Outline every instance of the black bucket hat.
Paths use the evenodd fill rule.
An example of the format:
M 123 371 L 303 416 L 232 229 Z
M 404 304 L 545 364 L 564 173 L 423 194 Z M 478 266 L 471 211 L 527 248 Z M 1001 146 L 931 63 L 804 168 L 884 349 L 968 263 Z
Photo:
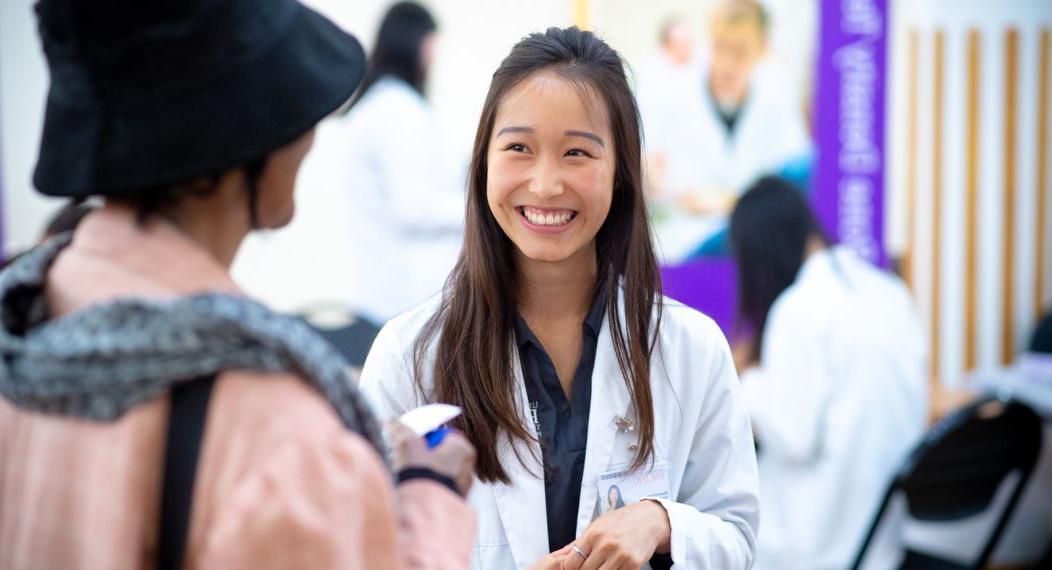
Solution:
M 102 194 L 134 194 L 250 162 L 305 133 L 348 100 L 361 80 L 366 59 L 358 41 L 321 15 L 293 0 L 41 0 L 37 5 L 40 33 L 51 76 L 40 151 L 33 182 L 42 193 L 54 196 L 79 197 Z

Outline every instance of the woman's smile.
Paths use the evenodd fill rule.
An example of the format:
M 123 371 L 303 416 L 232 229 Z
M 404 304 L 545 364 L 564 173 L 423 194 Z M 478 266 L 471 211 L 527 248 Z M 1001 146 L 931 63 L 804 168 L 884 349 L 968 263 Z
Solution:
M 527 206 L 521 206 L 516 208 L 522 223 L 525 227 L 539 234 L 546 235 L 561 233 L 569 228 L 577 217 L 578 211 L 570 209 L 556 209 Z

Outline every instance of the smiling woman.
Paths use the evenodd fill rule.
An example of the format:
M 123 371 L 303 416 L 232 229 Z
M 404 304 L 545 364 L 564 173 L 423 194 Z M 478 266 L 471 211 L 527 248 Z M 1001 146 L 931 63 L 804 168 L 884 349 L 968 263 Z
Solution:
M 448 402 L 465 409 L 455 423 L 477 447 L 477 484 L 468 499 L 480 516 L 475 568 L 626 568 L 682 566 L 692 568 L 747 568 L 752 560 L 757 520 L 756 466 L 750 430 L 726 342 L 711 320 L 662 296 L 641 184 L 641 143 L 637 109 L 618 53 L 588 31 L 553 28 L 520 40 L 494 74 L 476 136 L 469 180 L 465 243 L 443 296 L 390 321 L 376 340 L 363 371 L 361 387 L 383 416 L 392 417 L 427 401 Z M 621 507 L 596 519 L 611 484 L 617 487 Z

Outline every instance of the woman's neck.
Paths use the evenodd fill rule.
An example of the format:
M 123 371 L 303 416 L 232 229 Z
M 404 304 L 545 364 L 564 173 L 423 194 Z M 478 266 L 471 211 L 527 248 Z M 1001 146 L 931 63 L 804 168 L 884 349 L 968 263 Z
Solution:
M 814 254 L 825 250 L 829 247 L 823 237 L 813 234 L 808 239 L 805 248 L 805 260 Z
M 517 261 L 519 275 L 518 310 L 527 321 L 540 320 L 550 321 L 571 318 L 583 320 L 592 305 L 598 273 L 594 247 L 584 249 L 570 258 L 559 262 L 548 262 L 527 259 L 520 254 Z
M 247 193 L 244 189 L 244 182 L 239 172 L 231 172 L 221 177 L 216 191 L 204 197 L 190 197 L 165 212 L 162 216 L 175 225 L 179 230 L 209 253 L 226 269 L 230 268 L 242 242 L 252 228 L 248 207 Z

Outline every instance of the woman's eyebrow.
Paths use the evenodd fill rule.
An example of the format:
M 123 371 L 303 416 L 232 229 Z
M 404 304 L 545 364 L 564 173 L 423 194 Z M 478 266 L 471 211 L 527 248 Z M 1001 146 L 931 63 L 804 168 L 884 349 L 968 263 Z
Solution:
M 586 138 L 593 141 L 603 148 L 605 145 L 601 138 L 597 135 L 593 133 L 585 131 L 575 130 L 568 130 L 564 132 L 564 136 L 574 136 Z
M 512 126 L 503 128 L 498 132 L 497 137 L 510 133 L 524 133 L 531 134 L 535 132 L 533 128 L 529 127 L 519 126 Z

